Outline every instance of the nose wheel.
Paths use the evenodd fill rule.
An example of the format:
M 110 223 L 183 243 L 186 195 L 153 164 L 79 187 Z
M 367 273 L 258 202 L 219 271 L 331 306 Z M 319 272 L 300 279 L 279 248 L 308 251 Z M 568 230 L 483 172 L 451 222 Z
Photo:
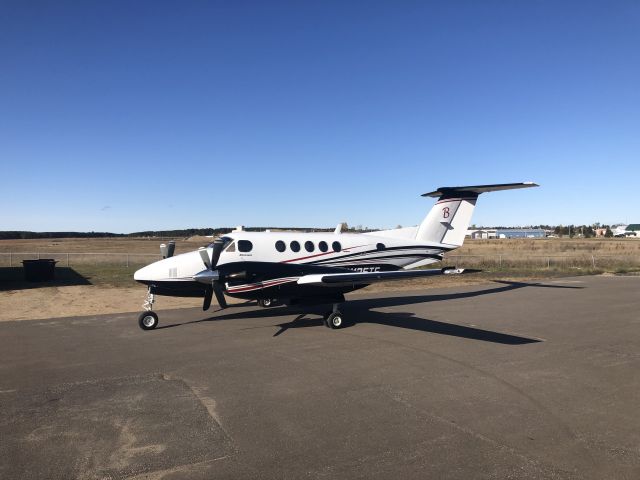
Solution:
M 140 314 L 138 321 L 140 328 L 144 330 L 151 330 L 156 328 L 159 322 L 158 320 L 158 316 L 155 312 L 151 311 L 147 311 Z

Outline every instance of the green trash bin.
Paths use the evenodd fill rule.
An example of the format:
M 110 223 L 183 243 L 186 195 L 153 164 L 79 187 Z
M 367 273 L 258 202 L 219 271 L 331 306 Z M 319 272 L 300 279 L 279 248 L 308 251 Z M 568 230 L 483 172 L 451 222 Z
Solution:
M 53 259 L 40 259 L 38 260 L 23 260 L 22 262 L 26 280 L 30 282 L 42 282 L 52 280 L 55 278 L 55 264 L 58 262 Z

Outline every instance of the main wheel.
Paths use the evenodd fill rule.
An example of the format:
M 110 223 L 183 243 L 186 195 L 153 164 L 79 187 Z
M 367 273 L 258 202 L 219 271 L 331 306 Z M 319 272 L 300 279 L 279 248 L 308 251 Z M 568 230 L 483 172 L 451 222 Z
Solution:
M 273 306 L 274 302 L 274 300 L 272 299 L 261 299 L 257 301 L 259 302 L 258 303 L 261 307 L 266 308 Z
M 138 321 L 140 328 L 144 330 L 151 330 L 157 327 L 158 323 L 158 317 L 156 313 L 152 311 L 147 311 L 140 314 Z
M 328 315 L 326 319 L 326 323 L 329 328 L 336 329 L 342 328 L 344 325 L 344 321 L 343 316 L 341 312 L 337 311 L 338 312 L 333 312 Z

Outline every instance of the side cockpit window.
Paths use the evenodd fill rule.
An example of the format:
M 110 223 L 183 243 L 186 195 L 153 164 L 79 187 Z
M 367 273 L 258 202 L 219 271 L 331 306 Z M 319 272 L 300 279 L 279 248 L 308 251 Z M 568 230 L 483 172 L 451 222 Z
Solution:
M 236 244 L 233 238 L 229 237 L 221 237 L 220 240 L 224 241 L 223 246 L 223 250 L 227 252 L 235 252 L 236 250 Z

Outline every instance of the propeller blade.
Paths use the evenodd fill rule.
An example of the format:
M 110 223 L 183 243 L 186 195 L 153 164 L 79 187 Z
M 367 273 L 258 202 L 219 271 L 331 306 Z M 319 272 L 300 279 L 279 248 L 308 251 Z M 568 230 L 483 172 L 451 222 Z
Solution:
M 227 308 L 227 304 L 226 300 L 224 296 L 223 290 L 221 286 L 218 282 L 214 282 L 213 285 L 213 292 L 215 295 L 217 301 L 221 309 Z
M 212 248 L 211 263 L 211 268 L 216 268 L 221 253 L 224 246 L 224 241 L 218 239 L 213 242 Z
M 213 289 L 209 286 L 205 291 L 203 306 L 203 311 L 205 311 L 209 309 L 211 304 L 213 292 Z
M 174 253 L 175 249 L 175 241 L 171 240 L 173 241 L 169 241 L 167 244 L 161 243 L 160 248 L 161 255 L 163 259 L 172 257 Z
M 202 247 L 198 251 L 204 264 L 206 268 L 210 270 L 212 269 L 211 264 L 208 253 L 206 248 Z

